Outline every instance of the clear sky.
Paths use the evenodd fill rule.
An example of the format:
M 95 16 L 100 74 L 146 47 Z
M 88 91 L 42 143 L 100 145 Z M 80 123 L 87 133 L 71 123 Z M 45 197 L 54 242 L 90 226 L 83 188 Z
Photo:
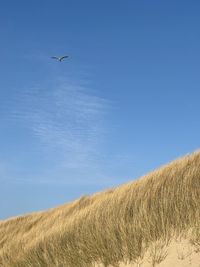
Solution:
M 168 162 L 199 148 L 200 118 L 200 2 L 184 0 L 150 1 L 78 0 L 49 0 L 19 1 L 1 0 L 0 15 L 0 149 L 0 219 L 25 213 L 50 208 L 78 198 L 82 195 L 89 194 L 128 182 Z M 49 57 L 68 54 L 70 57 L 61 63 Z

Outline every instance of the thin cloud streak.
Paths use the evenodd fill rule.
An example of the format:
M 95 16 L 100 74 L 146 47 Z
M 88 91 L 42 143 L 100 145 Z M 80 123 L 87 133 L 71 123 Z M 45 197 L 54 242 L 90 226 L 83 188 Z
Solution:
M 107 112 L 111 106 L 109 101 L 91 93 L 92 91 L 83 86 L 71 84 L 67 81 L 63 81 L 51 86 L 38 86 L 19 91 L 15 95 L 15 110 L 12 110 L 11 115 L 13 119 L 21 121 L 28 129 L 32 131 L 34 137 L 37 138 L 40 144 L 40 148 L 48 153 L 50 152 L 55 159 L 57 154 L 60 161 L 55 163 L 55 167 L 50 172 L 55 174 L 51 177 L 44 178 L 44 181 L 55 179 L 56 171 L 60 176 L 73 176 L 74 180 L 80 180 L 81 173 L 86 173 L 84 176 L 96 173 L 100 177 L 105 176 L 98 162 L 106 133 L 105 121 Z

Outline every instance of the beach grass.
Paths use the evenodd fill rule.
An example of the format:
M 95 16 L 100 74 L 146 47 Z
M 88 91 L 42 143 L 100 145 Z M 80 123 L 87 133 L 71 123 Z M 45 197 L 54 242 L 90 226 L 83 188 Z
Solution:
M 167 244 L 174 238 L 190 234 L 190 240 L 196 248 L 200 250 L 200 151 L 196 151 L 159 168 L 140 178 L 123 185 L 88 196 L 83 196 L 79 199 L 67 204 L 41 212 L 37 212 L 0 221 L 0 266 L 7 267 L 92 267 L 99 263 L 103 266 L 118 266 L 120 262 L 135 262 L 144 255 L 145 251 L 152 248 L 152 267 L 163 260 L 167 255 L 163 245 L 152 247 L 152 244 L 159 244 L 160 240 Z

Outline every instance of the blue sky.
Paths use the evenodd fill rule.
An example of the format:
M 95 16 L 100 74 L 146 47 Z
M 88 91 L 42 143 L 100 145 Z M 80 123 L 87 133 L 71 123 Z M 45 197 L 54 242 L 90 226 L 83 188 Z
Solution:
M 1 57 L 0 74 L 0 213 L 1 219 L 33 211 L 46 209 L 75 199 L 81 196 L 116 186 L 137 178 L 150 171 L 178 157 L 191 152 L 199 148 L 200 116 L 199 102 L 200 94 L 200 1 L 106 1 L 64 1 L 38 1 L 8 1 L 1 2 L 0 15 L 0 53 Z M 53 60 L 50 56 L 67 54 L 71 56 L 61 63 Z

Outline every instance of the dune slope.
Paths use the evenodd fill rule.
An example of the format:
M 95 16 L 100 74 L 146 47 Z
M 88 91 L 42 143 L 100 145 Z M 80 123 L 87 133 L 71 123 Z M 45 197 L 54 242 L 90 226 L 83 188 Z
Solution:
M 9 219 L 4 221 L 0 221 L 0 266 L 7 267 L 16 267 L 41 266 L 74 267 L 105 266 L 143 266 L 139 261 L 145 259 L 146 254 L 149 250 L 148 266 L 154 266 L 164 264 L 167 256 L 165 249 L 171 241 L 180 237 L 187 238 L 188 242 L 194 247 L 194 251 L 199 259 L 200 241 L 200 150 L 192 154 L 176 160 L 134 181 L 112 189 L 89 196 L 84 196 L 77 200 L 47 211 L 34 213 Z

